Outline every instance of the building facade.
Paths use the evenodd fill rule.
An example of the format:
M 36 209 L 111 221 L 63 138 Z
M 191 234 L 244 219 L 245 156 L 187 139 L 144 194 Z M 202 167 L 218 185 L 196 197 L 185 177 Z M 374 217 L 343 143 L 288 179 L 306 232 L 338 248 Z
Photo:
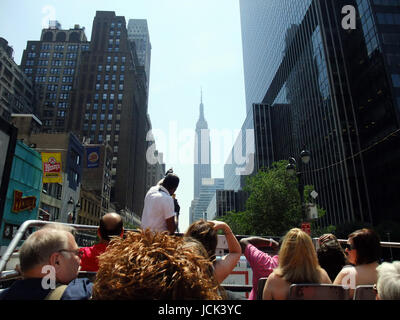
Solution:
M 89 51 L 83 53 L 79 67 L 76 88 L 72 96 L 72 116 L 67 127 L 85 141 L 92 144 L 101 144 L 106 141 L 113 150 L 111 177 L 111 199 L 117 209 L 130 211 L 140 216 L 142 212 L 146 185 L 146 135 L 150 125 L 147 119 L 147 94 L 144 67 L 139 65 L 135 51 L 128 39 L 125 18 L 121 16 L 116 16 L 114 12 L 102 11 L 97 11 L 93 23 L 92 33 Z
M 127 32 L 128 30 L 128 40 L 135 43 L 135 46 L 139 64 L 144 67 L 146 76 L 146 86 L 148 91 L 149 89 L 150 76 L 151 54 L 151 47 L 150 38 L 147 21 L 146 19 L 130 19 L 128 22 Z
M 199 118 L 196 124 L 195 138 L 194 155 L 194 199 L 199 197 L 200 193 L 200 189 L 202 184 L 202 179 L 207 178 L 211 178 L 211 152 L 210 137 L 210 133 L 207 122 L 204 116 L 204 106 L 201 93 L 200 114 Z
M 203 178 L 199 196 L 192 201 L 192 205 L 190 209 L 191 216 L 190 217 L 190 223 L 194 222 L 201 219 L 205 219 L 205 220 L 209 219 L 207 215 L 207 209 L 217 190 L 222 190 L 224 187 L 224 179 L 217 179 Z
M 72 29 L 67 30 L 62 28 L 58 22 L 50 22 L 49 28 L 43 30 L 39 41 L 28 41 L 27 46 L 23 53 L 21 64 L 21 68 L 27 77 L 33 82 L 35 90 L 38 96 L 35 105 L 35 112 L 43 124 L 42 132 L 53 133 L 66 132 L 68 129 L 68 122 L 71 121 L 71 99 L 75 81 L 77 76 L 77 72 L 81 57 L 81 53 L 89 50 L 89 45 L 85 33 L 85 28 L 77 25 Z
M 286 135 L 272 136 L 273 161 L 296 157 L 304 147 L 312 152 L 312 160 L 305 171 L 305 183 L 312 184 L 319 195 L 317 202 L 328 212 L 321 221 L 321 225 L 338 225 L 352 220 L 377 224 L 384 220 L 399 220 L 398 208 L 400 204 L 394 186 L 400 177 L 400 170 L 397 165 L 399 158 L 399 141 L 395 137 L 399 129 L 399 108 L 398 101 L 400 82 L 398 58 L 400 53 L 396 40 L 400 33 L 400 4 L 395 1 L 370 1 L 366 0 L 348 1 L 335 0 L 271 1 L 240 1 L 247 110 L 255 103 L 263 103 L 271 108 L 271 114 L 278 114 L 276 122 L 271 116 L 271 131 L 277 131 L 284 121 L 289 124 Z M 342 8 L 349 4 L 356 8 L 357 24 L 355 30 L 344 30 Z M 286 148 L 278 150 L 278 145 Z
M 21 68 L 17 65 L 13 59 L 13 49 L 8 45 L 8 41 L 0 37 L 0 116 L 4 118 L 7 122 L 11 120 L 11 114 L 16 113 L 28 114 L 33 112 L 33 109 L 36 97 L 32 81 L 22 72 Z

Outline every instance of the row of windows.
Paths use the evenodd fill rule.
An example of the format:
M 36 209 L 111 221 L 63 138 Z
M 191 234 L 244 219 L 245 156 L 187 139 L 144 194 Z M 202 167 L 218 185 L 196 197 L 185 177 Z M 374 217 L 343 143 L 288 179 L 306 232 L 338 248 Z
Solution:
M 112 94 L 103 93 L 102 95 L 102 99 L 103 101 L 108 99 L 108 95 L 110 100 L 114 100 L 115 98 L 115 94 L 111 93 Z M 94 101 L 98 101 L 100 96 L 100 95 L 96 93 L 94 96 Z M 118 100 L 121 101 L 122 101 L 123 97 L 123 94 L 118 94 Z
M 116 124 L 115 126 L 115 130 L 114 130 L 116 134 L 115 137 L 118 137 L 114 140 L 117 141 L 119 140 L 119 138 L 120 124 Z M 104 123 L 100 123 L 99 125 L 99 129 L 100 131 L 104 131 Z M 88 130 L 89 126 L 89 124 L 88 123 L 84 123 L 83 129 L 86 131 Z M 107 124 L 106 129 L 108 131 L 112 131 L 112 124 Z M 96 131 L 96 124 L 92 124 L 91 127 L 91 131 Z
M 60 77 L 52 76 L 47 77 L 43 76 L 38 76 L 36 77 L 35 78 L 35 82 L 40 83 L 46 82 L 55 83 L 60 81 Z M 73 81 L 73 77 L 62 77 L 62 82 L 65 83 L 72 83 Z M 52 89 L 51 91 L 53 91 Z
M 51 108 L 55 108 L 56 106 L 56 102 L 54 101 L 45 101 L 44 104 L 47 107 Z M 63 109 L 67 109 L 69 107 L 69 103 L 65 102 L 59 102 L 58 104 L 58 108 Z
M 94 103 L 93 106 L 93 110 L 97 111 L 99 109 L 99 105 L 98 103 Z M 111 103 L 109 104 L 108 105 L 108 110 L 111 111 L 113 110 L 115 104 Z M 107 104 L 103 103 L 101 107 L 101 111 L 102 109 L 103 111 L 107 109 Z M 87 103 L 86 106 L 86 110 L 90 110 L 91 106 L 91 103 Z M 121 110 L 122 106 L 121 104 L 118 104 L 118 110 Z
M 76 66 L 76 62 L 72 60 L 65 60 L 67 61 L 59 60 L 53 60 L 51 64 L 52 66 L 56 66 L 61 67 L 64 65 L 66 66 L 70 66 L 74 67 Z M 47 60 L 39 60 L 37 65 L 40 66 L 47 66 L 49 65 L 49 61 Z M 34 60 L 27 60 L 26 65 L 27 66 L 34 66 L 35 64 Z
M 375 5 L 390 6 L 396 6 L 400 5 L 400 0 L 373 0 L 373 2 Z
M 109 90 L 114 91 L 115 89 L 115 84 L 111 84 L 111 86 L 107 85 L 109 84 L 104 84 L 103 89 L 105 90 Z M 122 91 L 124 89 L 124 85 L 123 84 L 119 84 L 118 89 L 118 90 Z M 96 84 L 96 90 L 101 90 L 101 86 L 100 84 Z
M 47 91 L 58 91 L 58 85 L 48 85 L 47 87 Z M 70 91 L 72 90 L 72 86 L 70 85 L 62 85 L 61 87 L 61 91 Z
M 106 74 L 104 77 L 104 81 L 107 81 L 107 83 L 110 79 L 110 75 Z M 98 83 L 100 80 L 101 82 L 102 76 L 101 74 L 98 74 L 96 79 L 97 79 Z M 111 75 L 111 81 L 116 81 L 116 75 L 115 74 Z M 124 75 L 122 75 L 124 74 L 120 75 L 119 80 L 121 82 L 125 81 L 124 80 Z
M 387 24 L 394 25 L 392 24 L 400 25 L 400 14 L 392 13 L 377 13 L 377 17 L 379 25 L 380 24 Z
M 114 56 L 114 63 L 118 63 L 119 59 L 119 57 L 118 56 Z M 107 56 L 107 62 L 110 63 L 111 63 L 112 59 L 112 57 L 111 56 Z M 121 62 L 124 63 L 126 62 L 126 57 L 124 56 L 122 57 L 121 58 Z
M 78 51 L 79 47 L 78 45 L 68 45 L 67 47 L 67 51 Z M 41 46 L 41 50 L 50 50 L 53 48 L 52 44 L 42 44 Z M 65 47 L 64 45 L 55 45 L 54 48 L 54 50 L 59 51 L 64 51 Z M 82 45 L 81 48 L 82 51 L 88 51 L 89 49 L 89 45 Z M 31 45 L 31 49 L 33 52 L 36 48 L 36 45 Z
M 110 65 L 106 65 L 104 69 L 105 69 L 106 72 L 109 72 L 111 70 L 111 66 Z M 115 72 L 117 72 L 118 68 L 117 64 L 112 66 L 112 71 Z M 103 71 L 103 66 L 101 65 L 98 66 L 98 70 L 99 72 Z M 120 71 L 123 72 L 125 71 L 125 66 L 121 65 L 123 66 L 120 66 Z

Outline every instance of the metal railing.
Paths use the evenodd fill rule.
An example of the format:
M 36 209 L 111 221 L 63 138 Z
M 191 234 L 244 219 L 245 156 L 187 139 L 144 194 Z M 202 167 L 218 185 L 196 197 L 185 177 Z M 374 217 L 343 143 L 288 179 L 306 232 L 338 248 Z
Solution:
M 18 271 L 12 270 L 4 271 L 7 264 L 21 240 L 23 239 L 25 233 L 29 228 L 40 227 L 49 224 L 59 224 L 58 222 L 35 220 L 27 220 L 20 227 L 4 253 L 1 257 L 0 262 L 0 281 L 11 280 L 21 277 Z M 71 227 L 77 231 L 97 231 L 98 227 L 99 226 L 70 224 L 62 223 L 63 225 Z M 225 237 L 226 236 L 218 235 L 217 253 L 222 255 L 224 251 L 228 250 L 228 246 Z M 250 285 L 228 285 L 222 285 L 229 290 L 235 291 L 246 292 L 252 290 Z M 400 248 L 400 242 L 381 242 L 381 247 L 394 248 Z M 313 238 L 313 242 L 316 247 L 318 246 L 318 238 Z M 238 240 L 249 236 L 237 235 Z M 347 243 L 347 240 L 339 239 L 339 243 Z M 126 229 L 126 231 L 134 231 L 136 230 Z M 182 236 L 182 233 L 177 233 L 178 236 Z M 265 237 L 268 238 L 277 238 L 275 237 Z

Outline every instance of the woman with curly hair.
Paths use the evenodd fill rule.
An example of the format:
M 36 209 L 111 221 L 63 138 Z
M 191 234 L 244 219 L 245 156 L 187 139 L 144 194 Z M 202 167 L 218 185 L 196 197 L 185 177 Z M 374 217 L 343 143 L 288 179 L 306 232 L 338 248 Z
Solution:
M 148 230 L 137 232 L 128 232 L 125 239 L 117 238 L 112 240 L 106 252 L 99 256 L 99 269 L 93 287 L 93 299 L 102 300 L 176 300 L 180 299 L 197 300 L 220 300 L 222 296 L 218 295 L 218 283 L 210 276 L 211 264 L 209 260 L 205 258 L 202 252 L 202 248 L 186 242 L 182 237 L 171 236 L 166 233 L 154 233 Z
M 302 283 L 308 283 L 312 284 L 323 283 L 330 284 L 332 283 L 326 271 L 320 267 L 315 249 L 310 236 L 306 233 L 298 228 L 293 228 L 284 237 L 279 254 L 279 265 L 268 278 L 263 291 L 263 300 L 287 300 L 291 284 Z
M 229 275 L 235 267 L 240 258 L 242 252 L 241 247 L 238 241 L 229 226 L 229 225 L 224 222 L 218 221 L 211 221 L 199 220 L 190 225 L 184 236 L 187 237 L 191 237 L 199 241 L 205 248 L 208 254 L 209 259 L 213 263 L 214 271 L 214 277 L 220 285 Z M 216 249 L 218 240 L 217 235 L 217 230 L 223 230 L 228 245 L 229 253 L 225 256 L 218 260 L 216 258 Z

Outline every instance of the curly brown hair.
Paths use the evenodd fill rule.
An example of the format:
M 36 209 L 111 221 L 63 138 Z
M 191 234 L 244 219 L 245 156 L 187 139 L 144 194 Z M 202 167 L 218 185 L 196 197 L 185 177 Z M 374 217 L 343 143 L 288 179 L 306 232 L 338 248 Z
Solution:
M 99 269 L 93 287 L 93 299 L 102 300 L 131 300 L 135 299 L 142 300 L 148 299 L 155 300 L 221 300 L 218 290 L 218 284 L 210 274 L 211 262 L 191 246 L 186 244 L 183 238 L 175 236 L 170 236 L 167 232 L 159 233 L 154 233 L 147 229 L 146 231 L 132 232 L 127 232 L 125 239 L 117 238 L 113 239 L 105 252 L 99 256 Z

